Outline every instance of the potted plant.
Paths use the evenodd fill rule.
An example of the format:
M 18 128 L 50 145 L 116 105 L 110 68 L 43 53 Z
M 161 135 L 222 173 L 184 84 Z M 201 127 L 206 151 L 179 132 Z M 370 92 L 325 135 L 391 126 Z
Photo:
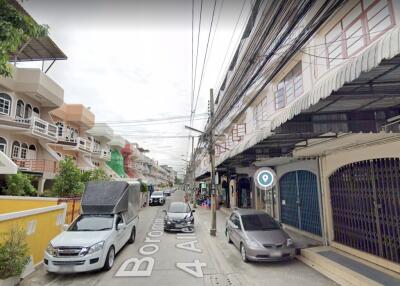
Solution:
M 17 227 L 13 227 L 9 232 L 5 234 L 1 234 L 0 241 L 0 286 L 14 286 L 19 282 L 20 276 L 30 259 L 29 251 L 28 246 L 25 240 L 26 236 L 25 232 Z

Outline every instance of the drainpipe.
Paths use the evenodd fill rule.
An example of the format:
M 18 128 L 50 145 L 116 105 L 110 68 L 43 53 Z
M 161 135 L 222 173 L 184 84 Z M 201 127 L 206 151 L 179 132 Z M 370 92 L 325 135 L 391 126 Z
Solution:
M 318 156 L 318 161 L 317 159 L 318 164 L 318 168 L 319 174 L 318 178 L 319 186 L 318 199 L 320 216 L 321 230 L 322 235 L 325 247 L 326 246 L 328 246 L 328 238 L 326 230 L 325 223 L 323 205 L 323 199 L 324 189 L 324 185 L 322 181 L 323 176 L 322 161 L 322 156 Z

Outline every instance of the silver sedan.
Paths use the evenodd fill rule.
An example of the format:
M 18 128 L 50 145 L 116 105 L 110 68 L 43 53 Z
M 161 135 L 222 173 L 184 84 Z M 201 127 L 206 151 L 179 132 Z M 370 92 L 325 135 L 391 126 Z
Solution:
M 226 222 L 226 235 L 229 243 L 233 243 L 240 250 L 243 261 L 279 261 L 292 259 L 295 255 L 295 249 L 293 241 L 285 231 L 281 227 L 279 223 L 263 211 L 239 209 L 233 212 Z

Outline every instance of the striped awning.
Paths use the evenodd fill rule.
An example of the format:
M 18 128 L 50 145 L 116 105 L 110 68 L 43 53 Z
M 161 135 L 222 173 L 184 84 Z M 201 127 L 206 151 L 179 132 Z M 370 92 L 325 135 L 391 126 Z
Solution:
M 238 143 L 230 150 L 228 150 L 216 158 L 216 164 L 217 166 L 227 160 L 234 157 L 251 148 L 265 139 L 274 135 L 274 130 L 297 115 L 303 112 L 309 111 L 320 102 L 326 99 L 335 92 L 344 89 L 345 84 L 350 83 L 357 83 L 360 78 L 360 86 L 365 85 L 365 80 L 369 80 L 369 77 L 375 76 L 372 70 L 377 68 L 383 61 L 388 61 L 400 55 L 400 27 L 395 27 L 389 31 L 380 39 L 369 46 L 357 56 L 350 58 L 345 62 L 329 71 L 321 78 L 311 90 L 286 107 L 274 113 L 269 120 L 265 122 L 265 126 L 263 128 L 245 136 L 243 140 Z M 389 99 L 373 103 L 377 106 L 383 107 L 383 104 L 398 104 L 393 99 Z M 400 82 L 397 73 L 393 73 L 393 82 Z M 380 69 L 378 73 L 382 74 L 384 72 Z M 369 109 L 373 109 L 373 104 Z M 397 59 L 395 61 L 397 66 Z

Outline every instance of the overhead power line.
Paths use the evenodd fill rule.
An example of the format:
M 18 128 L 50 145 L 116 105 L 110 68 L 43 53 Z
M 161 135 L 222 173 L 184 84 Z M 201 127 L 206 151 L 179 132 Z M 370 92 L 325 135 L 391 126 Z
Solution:
M 198 89 L 194 107 L 193 114 L 195 114 L 197 107 L 199 96 L 201 89 L 202 82 L 204 74 L 206 60 L 209 46 L 209 42 L 213 24 L 214 20 L 215 11 L 216 5 L 217 0 L 214 0 L 213 12 L 212 13 L 211 22 L 208 35 L 205 53 L 203 61 L 203 63 L 201 75 Z

